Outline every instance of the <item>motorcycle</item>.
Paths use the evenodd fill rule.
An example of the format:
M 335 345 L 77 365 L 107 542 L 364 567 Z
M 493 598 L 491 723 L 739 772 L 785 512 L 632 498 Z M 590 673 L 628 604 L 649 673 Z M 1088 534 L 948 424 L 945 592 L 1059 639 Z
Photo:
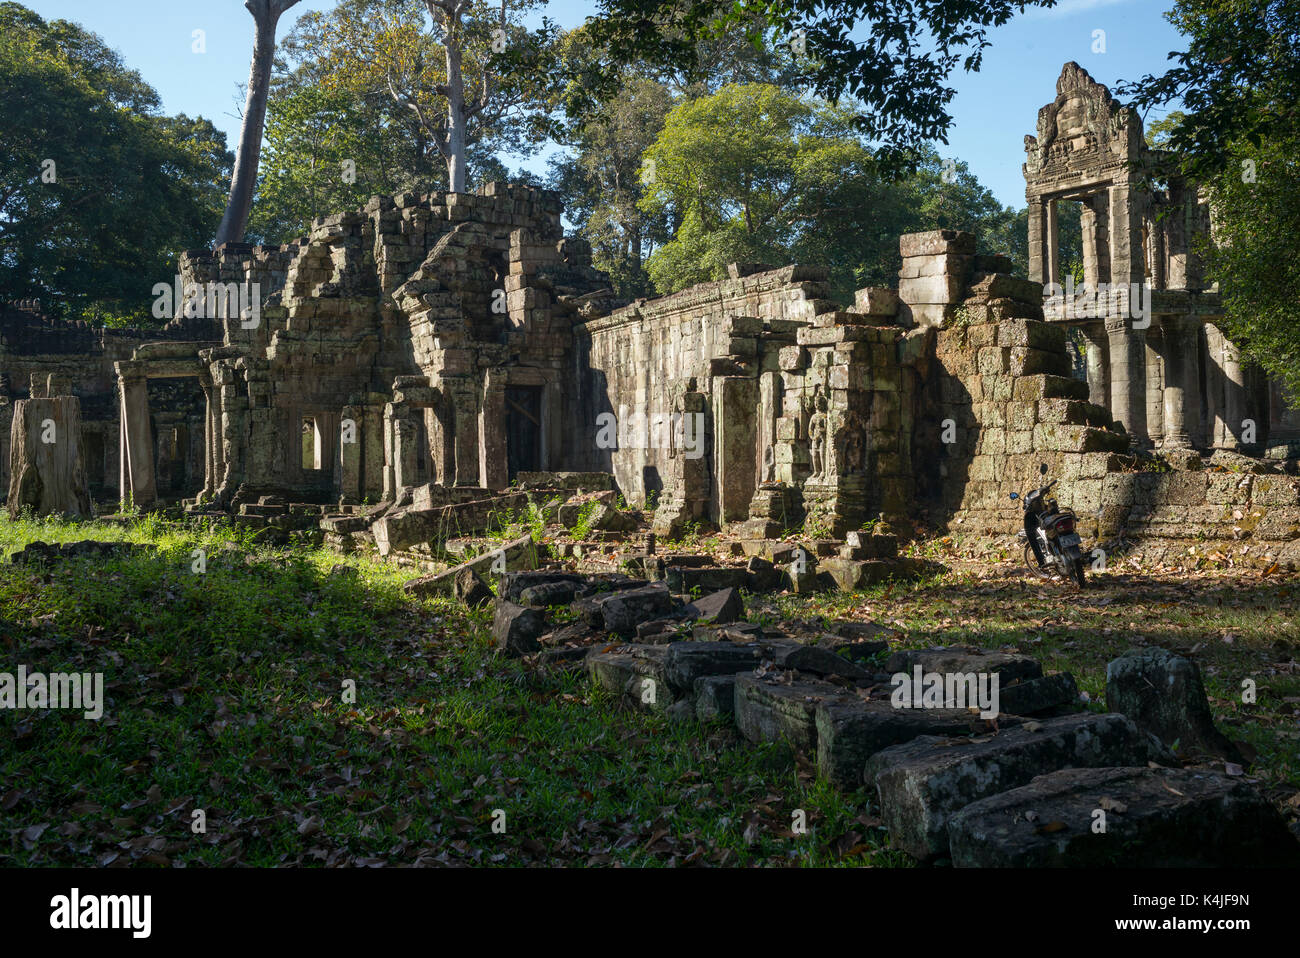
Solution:
M 1021 501 L 1025 515 L 1025 528 L 1018 532 L 1017 538 L 1025 540 L 1024 555 L 1026 565 L 1033 574 L 1045 579 L 1058 575 L 1067 580 L 1076 582 L 1080 589 L 1085 587 L 1085 556 L 1081 550 L 1081 538 L 1076 529 L 1076 515 L 1072 510 L 1060 507 L 1056 499 L 1047 495 L 1058 480 L 1052 480 L 1045 485 L 1022 496 L 1015 492 L 1010 493 L 1010 499 Z M 1040 566 L 1028 537 L 1035 535 L 1042 550 L 1043 562 Z M 1046 476 L 1048 468 L 1044 463 L 1040 468 L 1040 475 Z

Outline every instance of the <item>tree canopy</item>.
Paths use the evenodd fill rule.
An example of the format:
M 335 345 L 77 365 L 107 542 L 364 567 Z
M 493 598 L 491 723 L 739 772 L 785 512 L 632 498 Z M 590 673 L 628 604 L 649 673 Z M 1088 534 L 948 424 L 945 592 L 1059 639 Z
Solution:
M 221 216 L 233 158 L 222 135 L 207 119 L 160 115 L 158 94 L 96 36 L 65 20 L 46 21 L 18 3 L 0 3 L 0 101 L 5 104 L 5 122 L 0 125 L 0 297 L 40 297 L 51 310 L 68 317 L 114 322 L 148 321 L 152 284 L 170 276 L 180 251 L 208 243 Z
M 1181 99 L 1183 107 L 1152 127 L 1164 147 L 1172 151 L 1177 171 L 1209 190 L 1214 236 L 1202 244 L 1211 278 L 1219 283 L 1226 309 L 1225 329 L 1248 356 L 1287 386 L 1291 396 L 1300 396 L 1300 264 L 1294 254 L 1295 239 L 1300 233 L 1300 6 L 1288 0 L 1177 0 L 1167 17 L 1187 38 L 1187 50 L 1169 54 L 1174 65 L 1162 75 L 1149 75 L 1118 88 L 1142 108 Z
M 728 262 L 803 263 L 828 266 L 836 293 L 844 299 L 861 286 L 894 283 L 899 268 L 898 235 L 908 231 L 944 227 L 976 231 L 983 247 L 1010 253 L 1015 212 L 1001 206 L 962 164 L 943 160 L 929 147 L 915 159 L 916 173 L 899 183 L 881 177 L 875 156 L 856 129 L 850 111 L 767 84 L 731 84 L 712 95 L 681 102 L 666 117 L 661 133 L 644 155 L 645 191 L 639 208 L 670 223 L 672 238 L 651 256 L 647 269 L 660 293 L 723 276 Z
M 953 118 L 947 109 L 956 91 L 947 82 L 955 70 L 978 71 L 989 43 L 988 32 L 1029 7 L 1054 7 L 1056 0 L 601 0 L 590 27 L 596 40 L 608 48 L 613 58 L 665 65 L 688 74 L 701 72 L 698 45 L 740 25 L 757 45 L 769 39 L 789 47 L 799 60 L 800 74 L 813 92 L 832 103 L 844 99 L 853 105 L 855 126 L 875 144 L 878 167 L 890 174 L 914 170 L 923 149 L 932 142 L 944 143 Z

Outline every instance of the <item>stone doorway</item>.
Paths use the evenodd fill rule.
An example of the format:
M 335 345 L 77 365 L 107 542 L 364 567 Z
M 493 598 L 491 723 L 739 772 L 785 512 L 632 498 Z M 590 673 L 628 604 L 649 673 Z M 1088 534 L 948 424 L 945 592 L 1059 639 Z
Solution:
M 542 467 L 542 386 L 515 386 L 507 386 L 505 394 L 506 416 L 506 440 L 508 479 L 513 480 L 519 472 L 540 471 Z

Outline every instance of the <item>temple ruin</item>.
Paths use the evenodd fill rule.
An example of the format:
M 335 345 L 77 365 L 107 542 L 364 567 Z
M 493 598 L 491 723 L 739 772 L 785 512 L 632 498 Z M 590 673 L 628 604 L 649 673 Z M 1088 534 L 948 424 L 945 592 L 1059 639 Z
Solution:
M 980 253 L 971 234 L 947 230 L 902 236 L 899 286 L 860 289 L 851 305 L 833 301 L 823 268 L 732 264 L 728 278 L 655 299 L 618 303 L 584 242 L 564 235 L 558 200 L 545 190 L 492 183 L 474 193 L 403 194 L 315 221 L 309 235 L 285 246 L 228 245 L 183 256 L 169 325 L 159 330 L 98 330 L 46 320 L 29 306 L 0 311 L 0 411 L 35 377 L 55 375 L 81 401 L 84 463 L 94 496 L 146 507 L 165 502 L 279 529 L 318 527 L 332 545 L 423 563 L 448 560 L 447 540 L 487 529 L 494 511 L 520 506 L 530 489 L 546 488 L 561 498 L 600 489 L 653 512 L 648 531 L 675 538 L 694 525 L 727 529 L 755 556 L 795 532 L 825 542 L 821 567 L 846 589 L 866 583 L 893 548 L 875 535 L 919 521 L 989 533 L 1014 529 L 1020 515 L 1006 493 L 1031 486 L 1046 461 L 1091 535 L 1177 542 L 1191 535 L 1251 544 L 1266 561 L 1300 561 L 1300 490 L 1284 470 L 1300 421 L 1216 328 L 1221 298 L 1204 284 L 1195 241 L 1209 226 L 1203 198 L 1189 183 L 1144 192 L 1137 173 L 1150 158 L 1139 121 L 1075 64 L 1067 64 L 1027 146 L 1031 277 L 1016 277 L 1007 258 Z M 1057 218 L 1062 202 L 1083 203 L 1084 283 L 1120 291 L 1084 317 L 1069 286 L 1044 300 L 1043 284 L 1062 284 Z M 1203 467 L 1201 454 L 1247 447 L 1281 461 L 1254 460 L 1229 482 Z M 1086 337 L 1086 371 L 1077 370 L 1069 352 L 1071 329 Z M 1167 455 L 1171 468 L 1146 468 L 1150 446 Z M 1241 433 L 1253 416 L 1253 446 Z
M 1255 453 L 1300 441 L 1300 413 L 1286 405 L 1280 387 L 1247 363 L 1219 328 L 1224 313 L 1218 290 L 1206 283 L 1198 246 L 1210 233 L 1210 210 L 1204 192 L 1180 177 L 1168 175 L 1167 153 L 1147 147 L 1140 117 L 1119 103 L 1077 63 L 1066 63 L 1056 85 L 1056 99 L 1039 110 L 1036 136 L 1025 136 L 1030 276 L 1056 294 L 1045 304 L 1047 321 L 1068 323 L 1085 337 L 1090 400 L 1109 409 L 1139 446 L 1166 449 L 1244 449 Z M 1059 211 L 1066 202 L 1080 204 L 1083 283 L 1068 297 L 1060 260 Z M 1151 188 L 1149 181 L 1163 177 L 1163 188 Z M 1114 291 L 1114 296 L 1096 296 L 1098 288 Z

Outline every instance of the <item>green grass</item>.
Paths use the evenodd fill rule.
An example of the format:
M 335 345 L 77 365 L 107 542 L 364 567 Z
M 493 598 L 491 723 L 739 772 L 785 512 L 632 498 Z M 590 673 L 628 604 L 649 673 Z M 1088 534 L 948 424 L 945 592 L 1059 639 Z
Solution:
M 158 550 L 110 561 L 75 558 L 46 567 L 0 565 L 0 670 L 102 671 L 108 688 L 105 716 L 98 724 L 69 711 L 0 713 L 0 865 L 556 864 L 907 865 L 908 858 L 890 849 L 866 793 L 840 794 L 819 781 L 806 760 L 779 746 L 751 747 L 729 729 L 621 711 L 578 671 L 548 670 L 494 654 L 487 617 L 443 600 L 413 600 L 400 587 L 417 573 L 321 550 L 260 549 L 223 524 L 213 528 L 145 517 L 124 525 L 0 520 L 0 548 L 7 556 L 29 541 L 116 540 L 156 545 Z M 1050 669 L 1069 669 L 1097 704 L 1102 702 L 1106 661 L 1136 644 L 1165 644 L 1199 661 L 1219 727 L 1259 753 L 1251 773 L 1279 803 L 1300 787 L 1300 672 L 1297 668 L 1296 579 L 1105 573 L 1082 595 L 1061 585 L 1031 583 L 984 563 L 980 575 L 957 571 L 917 583 L 890 583 L 864 593 L 749 597 L 752 618 L 772 624 L 819 615 L 877 621 L 901 629 L 903 645 L 967 644 L 1028 652 Z M 1258 683 L 1258 704 L 1239 701 L 1244 676 Z M 794 810 L 806 812 L 808 833 L 790 833 Z M 190 572 L 196 548 L 207 552 L 207 573 Z M 206 812 L 207 833 L 191 833 L 193 810 Z M 342 701 L 345 679 L 356 683 L 356 704 Z M 505 810 L 506 832 L 492 832 L 495 809 Z
M 0 712 L 0 821 L 10 838 L 0 849 L 0 865 L 184 864 L 633 864 L 902 864 L 902 855 L 880 849 L 883 834 L 861 795 L 840 795 L 816 781 L 809 768 L 778 747 L 752 748 L 723 727 L 673 726 L 663 719 L 618 711 L 577 672 L 544 671 L 494 656 L 487 632 L 487 613 L 470 614 L 446 601 L 411 601 L 399 588 L 412 573 L 319 551 L 252 550 L 227 529 L 209 531 L 146 518 L 127 526 L 0 520 L 0 545 L 7 555 L 29 541 L 114 540 L 156 544 L 158 551 L 115 560 L 67 559 L 50 567 L 0 565 L 0 647 L 5 670 L 104 672 L 108 702 L 99 723 L 70 711 Z M 789 834 L 794 809 L 806 811 L 808 833 Z M 208 552 L 206 574 L 190 572 L 193 548 Z M 206 834 L 191 833 L 193 810 L 206 813 Z M 505 834 L 492 832 L 494 809 L 505 810 Z M 346 679 L 356 682 L 356 704 L 342 701 Z

